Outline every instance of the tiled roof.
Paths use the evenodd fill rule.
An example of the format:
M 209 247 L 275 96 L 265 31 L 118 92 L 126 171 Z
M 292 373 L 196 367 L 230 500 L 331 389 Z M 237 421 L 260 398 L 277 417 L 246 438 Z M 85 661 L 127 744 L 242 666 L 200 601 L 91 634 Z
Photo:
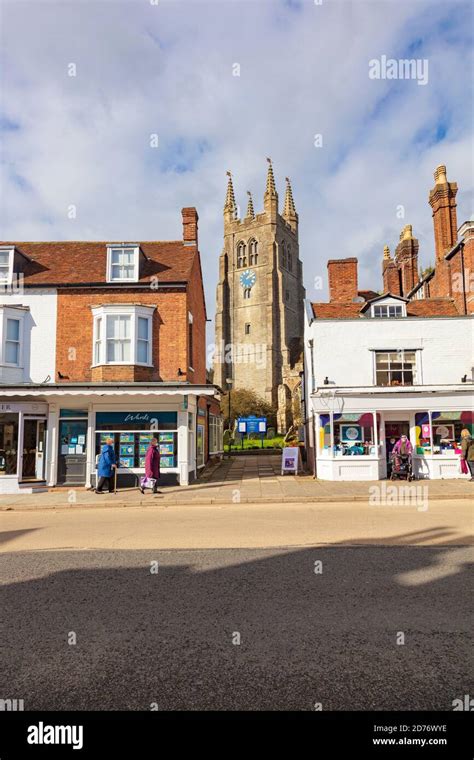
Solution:
M 24 270 L 25 285 L 74 284 L 106 283 L 106 250 L 111 241 L 99 242 L 87 242 L 65 241 L 63 242 L 1 242 L 0 246 L 15 246 L 16 250 L 23 254 L 29 259 Z M 189 281 L 194 260 L 198 250 L 193 246 L 184 246 L 182 240 L 168 242 L 139 242 L 140 249 L 147 259 L 140 258 L 140 282 L 145 283 L 158 276 L 158 281 L 173 282 Z
M 407 317 L 423 317 L 459 316 L 459 312 L 453 299 L 449 298 L 430 298 L 426 299 L 414 300 L 407 303 Z M 315 317 L 321 319 L 338 319 L 361 318 L 361 311 L 367 307 L 367 304 L 363 304 L 351 302 L 334 302 L 330 303 L 312 303 L 312 310 Z
M 460 315 L 454 300 L 450 298 L 433 298 L 413 300 L 407 304 L 407 312 L 408 316 L 425 316 L 429 317 L 442 316 L 458 316 Z

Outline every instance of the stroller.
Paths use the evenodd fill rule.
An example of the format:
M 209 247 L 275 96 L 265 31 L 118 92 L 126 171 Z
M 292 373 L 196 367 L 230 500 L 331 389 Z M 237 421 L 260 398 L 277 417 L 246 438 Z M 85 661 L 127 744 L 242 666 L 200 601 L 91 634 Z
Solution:
M 411 454 L 391 453 L 390 458 L 391 470 L 390 479 L 393 480 L 399 479 L 403 480 L 412 481 L 414 477 L 412 469 L 412 458 Z

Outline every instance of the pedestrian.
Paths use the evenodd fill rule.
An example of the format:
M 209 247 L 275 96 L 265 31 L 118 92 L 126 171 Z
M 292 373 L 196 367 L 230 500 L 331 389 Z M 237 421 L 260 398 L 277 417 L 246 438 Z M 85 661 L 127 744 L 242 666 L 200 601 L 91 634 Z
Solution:
M 400 438 L 395 444 L 392 450 L 392 454 L 395 460 L 395 466 L 398 468 L 401 462 L 401 457 L 411 457 L 413 452 L 413 447 L 406 434 L 402 434 Z
M 144 488 L 149 480 L 153 480 L 153 493 L 160 493 L 157 489 L 158 481 L 160 474 L 160 453 L 158 439 L 154 437 L 150 440 L 150 445 L 147 451 L 145 459 L 145 479 L 142 479 L 140 486 L 141 493 L 144 494 Z
M 114 479 L 113 474 L 117 467 L 115 453 L 113 445 L 115 439 L 111 438 L 107 438 L 105 443 L 102 448 L 98 463 L 98 481 L 95 493 L 99 494 L 104 493 L 103 488 L 105 483 L 107 483 L 109 493 L 114 493 Z
M 469 470 L 471 476 L 469 481 L 474 481 L 474 442 L 472 438 L 471 434 L 469 430 L 465 428 L 461 432 L 461 445 L 462 453 L 461 455 L 465 461 Z

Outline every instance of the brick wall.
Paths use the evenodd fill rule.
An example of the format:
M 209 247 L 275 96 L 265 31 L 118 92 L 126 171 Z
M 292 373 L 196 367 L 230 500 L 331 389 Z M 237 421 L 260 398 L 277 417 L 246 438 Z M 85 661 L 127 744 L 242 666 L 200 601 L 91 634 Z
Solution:
M 159 293 L 152 291 L 125 292 L 117 289 L 97 290 L 92 289 L 88 291 L 70 289 L 58 292 L 56 379 L 60 382 L 141 381 L 165 381 L 174 382 L 178 380 L 177 373 L 179 367 L 184 371 L 187 367 L 187 295 L 185 291 L 176 291 Z M 91 307 L 116 303 L 130 303 L 157 306 L 153 316 L 153 369 L 128 365 L 91 368 L 93 344 L 93 318 Z M 198 322 L 203 319 L 197 314 L 198 331 L 202 329 Z M 58 372 L 67 377 L 62 379 L 57 376 Z
M 337 260 L 328 260 L 329 297 L 331 301 L 351 302 L 358 294 L 358 275 L 357 270 L 358 262 L 357 258 L 348 258 Z

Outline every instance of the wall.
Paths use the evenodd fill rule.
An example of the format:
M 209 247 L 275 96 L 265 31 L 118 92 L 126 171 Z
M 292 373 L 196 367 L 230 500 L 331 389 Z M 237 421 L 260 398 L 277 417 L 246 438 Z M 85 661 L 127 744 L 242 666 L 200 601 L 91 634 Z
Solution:
M 0 305 L 21 305 L 29 307 L 24 319 L 23 371 L 13 368 L 0 367 L 0 383 L 32 382 L 41 383 L 50 375 L 50 383 L 55 381 L 56 327 L 57 295 L 56 291 L 43 289 L 33 290 L 28 289 L 21 292 L 14 292 L 10 294 L 0 293 Z
M 305 328 L 305 365 L 308 379 L 307 388 L 311 389 L 310 362 L 308 340 L 314 339 L 314 362 L 316 386 L 322 386 L 326 375 L 336 386 L 369 386 L 374 383 L 373 370 L 373 353 L 370 348 L 397 350 L 399 348 L 421 348 L 421 377 L 417 381 L 426 384 L 458 384 L 465 373 L 471 378 L 472 354 L 472 333 L 473 325 L 468 316 L 447 318 L 409 318 L 396 320 L 368 318 L 352 320 L 315 320 Z

